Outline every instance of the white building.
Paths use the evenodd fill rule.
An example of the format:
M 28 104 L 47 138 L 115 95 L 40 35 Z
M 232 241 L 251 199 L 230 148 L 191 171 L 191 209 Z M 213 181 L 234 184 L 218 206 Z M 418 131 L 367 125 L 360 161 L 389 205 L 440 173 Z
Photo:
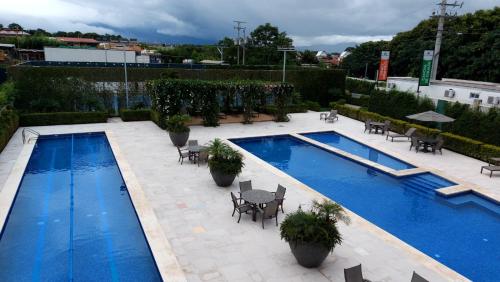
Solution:
M 149 63 L 150 61 L 148 55 L 142 55 L 136 56 L 136 51 L 107 50 L 97 49 L 63 48 L 44 47 L 45 61 L 56 62 L 89 62 L 112 63 L 122 63 L 125 61 L 128 63 Z
M 456 102 L 465 104 L 469 104 L 476 107 L 480 107 L 482 110 L 486 110 L 492 107 L 500 107 L 500 84 L 496 83 L 451 79 L 444 78 L 441 80 L 432 80 L 429 86 L 420 86 L 419 91 L 419 95 L 431 98 L 437 105 L 439 101 Z M 418 79 L 410 77 L 388 77 L 387 82 L 387 88 L 416 93 L 418 85 Z

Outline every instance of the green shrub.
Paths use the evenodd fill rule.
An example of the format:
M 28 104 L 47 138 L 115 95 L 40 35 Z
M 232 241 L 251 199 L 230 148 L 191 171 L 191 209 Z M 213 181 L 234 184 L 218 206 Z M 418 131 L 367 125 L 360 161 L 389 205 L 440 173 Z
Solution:
M 280 229 L 280 234 L 282 239 L 291 244 L 310 243 L 317 243 L 332 251 L 334 247 L 342 242 L 342 237 L 337 227 L 337 222 L 340 220 L 347 223 L 351 222 L 341 206 L 325 199 L 321 204 L 314 200 L 311 211 L 304 211 L 300 208 L 296 211 L 287 215 L 281 224 Z
M 304 113 L 308 110 L 305 104 L 303 103 L 299 103 L 301 104 L 293 104 L 288 106 L 288 111 L 291 113 Z
M 57 112 L 55 113 L 40 113 L 22 114 L 20 117 L 20 122 L 21 126 L 38 126 L 51 125 L 74 124 L 97 123 L 105 123 L 108 117 L 106 112 Z
M 351 78 L 346 78 L 345 89 L 352 93 L 364 94 L 365 95 L 370 95 L 373 90 L 374 90 L 375 86 L 375 82 L 371 82 L 369 81 Z
M 376 121 L 383 121 L 386 119 L 382 115 L 364 110 L 359 110 L 358 113 L 358 120 L 365 121 L 369 119 L 369 120 Z
M 307 108 L 309 110 L 319 112 L 317 111 L 321 111 L 321 106 L 318 102 L 312 101 L 304 101 L 303 103 L 306 109 Z
M 163 118 L 161 116 L 157 111 L 151 110 L 151 119 L 156 125 L 162 129 L 166 129 L 166 120 Z
M 481 148 L 483 144 L 482 142 L 465 137 L 446 132 L 441 134 L 445 142 L 444 143 L 445 147 L 450 150 L 469 156 L 476 158 L 481 158 Z
M 345 116 L 349 117 L 353 119 L 359 119 L 359 109 L 356 109 L 345 105 L 337 104 L 335 105 L 335 109 L 337 109 L 339 114 Z
M 168 132 L 177 133 L 189 132 L 190 131 L 189 127 L 184 124 L 190 120 L 190 117 L 187 115 L 173 115 L 166 120 L 166 128 Z
M 17 129 L 19 125 L 19 117 L 16 113 L 15 111 L 5 108 L 2 109 L 4 110 L 0 110 L 0 152 L 4 149 L 7 144 L 14 133 Z
M 208 163 L 210 170 L 218 171 L 224 174 L 231 175 L 238 175 L 241 171 L 244 165 L 243 159 L 243 155 L 228 145 L 222 142 L 220 139 L 216 138 L 215 140 L 211 141 L 208 150 L 210 157 Z
M 384 117 L 385 120 L 389 120 L 391 122 L 390 126 L 390 130 L 397 133 L 404 134 L 409 128 L 408 124 L 410 123 L 404 121 L 387 117 Z
M 441 132 L 440 130 L 428 127 L 427 127 L 417 124 L 408 123 L 406 126 L 407 126 L 406 130 L 412 127 L 417 128 L 416 133 L 423 136 L 436 136 L 440 134 Z
M 480 153 L 481 157 L 484 161 L 488 161 L 489 158 L 496 157 L 500 157 L 500 147 L 498 146 L 487 144 L 483 144 L 480 148 Z
M 140 121 L 151 120 L 151 110 L 147 109 L 140 109 L 134 110 L 124 109 L 120 111 L 120 116 L 123 121 Z

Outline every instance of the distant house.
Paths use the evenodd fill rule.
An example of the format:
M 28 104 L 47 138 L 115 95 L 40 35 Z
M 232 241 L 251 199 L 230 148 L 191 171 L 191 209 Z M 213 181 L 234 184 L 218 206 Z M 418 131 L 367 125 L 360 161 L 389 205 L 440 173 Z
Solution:
M 66 43 L 68 46 L 81 47 L 92 47 L 96 48 L 99 44 L 100 43 L 96 40 L 91 38 L 84 38 L 66 37 L 56 37 L 55 39 L 58 41 Z
M 29 36 L 30 34 L 21 30 L 4 29 L 0 29 L 0 38 L 18 37 L 21 36 Z
M 44 52 L 43 50 L 31 49 L 18 49 L 16 50 L 19 56 L 19 60 L 20 59 L 23 61 L 44 61 L 45 59 Z

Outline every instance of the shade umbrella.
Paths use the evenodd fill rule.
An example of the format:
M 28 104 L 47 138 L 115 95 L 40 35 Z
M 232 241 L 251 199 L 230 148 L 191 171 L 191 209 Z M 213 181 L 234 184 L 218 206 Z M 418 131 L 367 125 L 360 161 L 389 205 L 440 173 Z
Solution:
M 453 122 L 455 119 L 452 118 L 442 114 L 432 111 L 427 111 L 425 112 L 424 112 L 407 116 L 405 116 L 409 119 L 427 122 L 435 122 L 442 123 Z

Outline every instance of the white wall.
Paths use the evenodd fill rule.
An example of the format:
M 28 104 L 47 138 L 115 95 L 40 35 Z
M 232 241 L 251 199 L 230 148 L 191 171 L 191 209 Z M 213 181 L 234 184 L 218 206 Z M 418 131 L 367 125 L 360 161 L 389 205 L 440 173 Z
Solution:
M 432 81 L 430 86 L 420 86 L 420 95 L 431 98 L 435 103 L 438 100 L 443 100 L 451 102 L 457 102 L 465 104 L 473 104 L 474 98 L 470 97 L 471 92 L 478 93 L 482 103 L 480 104 L 481 108 L 486 109 L 492 107 L 500 107 L 500 105 L 496 105 L 488 104 L 488 97 L 494 97 L 500 100 L 500 85 L 492 83 L 472 82 L 468 81 L 450 80 L 445 79 L 441 81 Z M 418 82 L 418 78 L 399 78 L 389 77 L 387 81 L 387 87 L 388 89 L 395 84 L 395 89 L 401 91 L 406 91 L 416 93 Z M 455 92 L 455 97 L 452 98 L 444 96 L 445 90 L 453 89 Z
M 91 49 L 58 48 L 44 47 L 45 57 L 45 61 L 60 62 L 94 62 L 117 63 L 124 63 L 124 51 L 111 50 Z M 136 63 L 136 58 L 135 51 L 125 51 L 126 63 Z

